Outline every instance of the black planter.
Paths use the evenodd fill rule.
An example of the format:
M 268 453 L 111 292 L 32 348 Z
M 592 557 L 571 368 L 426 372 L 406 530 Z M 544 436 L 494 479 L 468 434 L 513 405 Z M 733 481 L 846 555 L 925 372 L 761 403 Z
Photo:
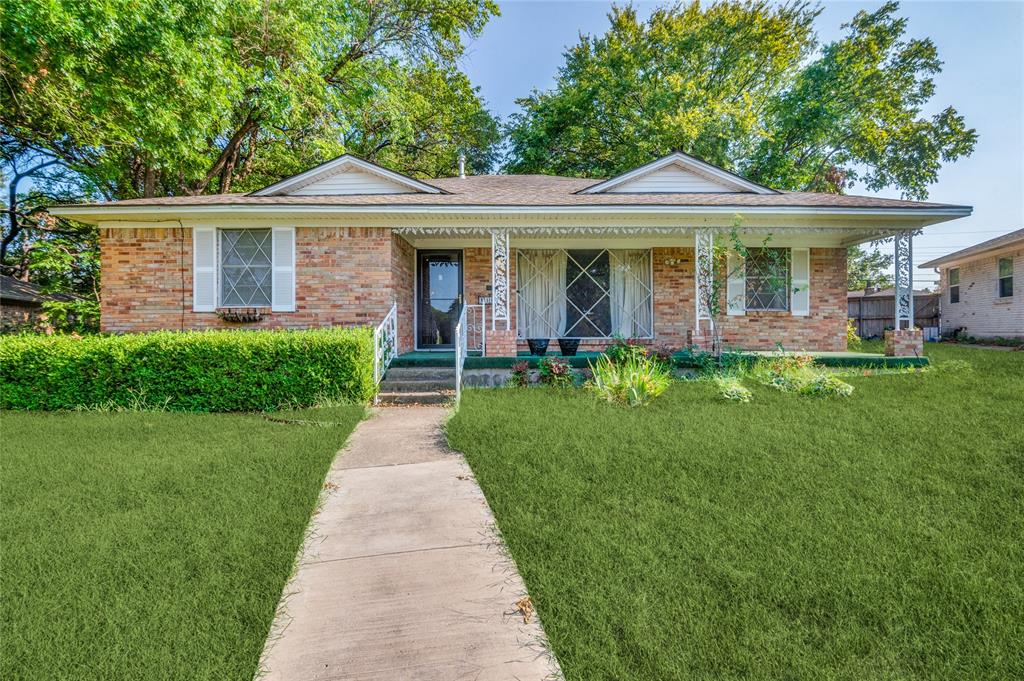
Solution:
M 577 353 L 580 341 L 579 339 L 559 338 L 558 342 L 562 356 L 575 356 Z
M 549 343 L 549 339 L 543 339 L 535 338 L 533 339 L 527 339 L 528 345 L 531 355 L 540 356 L 545 356 Z

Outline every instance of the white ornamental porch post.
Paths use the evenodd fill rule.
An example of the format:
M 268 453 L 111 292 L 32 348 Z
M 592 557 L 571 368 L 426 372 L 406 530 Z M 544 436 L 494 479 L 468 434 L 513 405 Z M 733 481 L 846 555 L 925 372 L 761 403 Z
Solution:
M 510 329 L 509 297 L 509 286 L 508 282 L 509 268 L 509 235 L 508 230 L 496 230 L 491 230 L 492 244 L 492 313 L 491 317 L 492 325 L 492 330 L 500 328 L 500 322 L 504 322 L 504 330 Z
M 895 239 L 895 329 L 912 329 L 914 325 L 914 305 L 913 298 L 912 231 L 904 231 L 897 233 Z
M 708 228 L 700 228 L 695 230 L 695 271 L 694 269 L 696 306 L 695 313 L 695 335 L 699 335 L 701 331 L 701 320 L 711 321 L 711 313 L 709 307 L 713 282 L 713 256 L 714 234 L 713 230 Z

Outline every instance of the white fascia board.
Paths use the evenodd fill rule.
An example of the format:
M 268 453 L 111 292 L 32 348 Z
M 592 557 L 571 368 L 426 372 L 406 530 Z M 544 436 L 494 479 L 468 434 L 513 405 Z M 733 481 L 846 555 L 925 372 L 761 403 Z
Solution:
M 259 190 L 252 192 L 250 196 L 271 196 L 285 193 L 288 189 L 301 187 L 311 183 L 322 177 L 330 175 L 346 166 L 351 166 L 423 193 L 438 194 L 442 193 L 441 189 L 387 169 L 349 154 L 345 154 L 337 158 Z
M 864 218 L 935 218 L 952 219 L 969 216 L 973 210 L 969 207 L 919 208 L 915 209 L 899 208 L 806 207 L 734 206 L 609 205 L 593 206 L 533 206 L 363 205 L 285 204 L 267 205 L 248 205 L 120 206 L 113 202 L 109 205 L 81 207 L 69 206 L 56 206 L 49 209 L 51 214 L 73 219 L 90 218 L 129 218 L 157 220 L 174 220 L 176 216 L 203 214 L 220 215 L 247 215 L 291 213 L 318 214 L 325 216 L 363 214 L 443 215 L 502 216 L 531 215 L 639 215 L 692 216 L 732 214 L 814 216 L 825 218 L 833 216 L 858 216 Z
M 735 174 L 716 167 L 698 159 L 679 152 L 674 153 L 651 162 L 642 166 L 579 191 L 578 194 L 590 194 L 606 192 L 607 190 L 672 164 L 678 164 L 693 171 L 705 176 L 753 193 L 762 194 L 779 194 L 777 191 L 745 179 Z

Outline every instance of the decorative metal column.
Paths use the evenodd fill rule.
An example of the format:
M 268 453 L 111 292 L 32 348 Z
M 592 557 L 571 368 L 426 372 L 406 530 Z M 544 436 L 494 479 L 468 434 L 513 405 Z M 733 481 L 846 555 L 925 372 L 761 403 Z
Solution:
M 493 329 L 500 328 L 499 322 L 503 321 L 505 330 L 510 329 L 509 296 L 509 235 L 508 230 L 491 230 L 492 246 L 492 311 L 491 319 Z
M 707 228 L 695 229 L 695 281 L 696 303 L 695 331 L 700 332 L 702 320 L 711 320 L 711 312 L 709 308 L 713 287 L 713 262 L 714 230 Z
M 913 296 L 912 231 L 901 231 L 895 237 L 895 329 L 912 329 L 914 325 L 914 307 Z

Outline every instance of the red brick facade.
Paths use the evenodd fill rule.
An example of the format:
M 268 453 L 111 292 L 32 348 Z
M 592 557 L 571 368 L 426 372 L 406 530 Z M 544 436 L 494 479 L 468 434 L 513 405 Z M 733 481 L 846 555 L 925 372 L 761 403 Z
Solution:
M 923 331 L 918 328 L 913 329 L 889 330 L 884 332 L 884 352 L 885 356 L 904 357 L 919 357 L 923 355 Z
M 411 304 L 411 246 L 385 229 L 371 228 L 296 228 L 295 312 L 273 312 L 266 308 L 261 322 L 240 325 L 222 320 L 213 312 L 192 312 L 192 237 L 190 228 L 102 229 L 100 235 L 102 276 L 101 327 L 104 332 L 135 332 L 165 329 L 244 328 L 304 328 L 340 325 L 374 325 L 380 322 L 396 298 Z M 400 322 L 400 337 L 411 339 L 411 323 Z
M 189 228 L 101 229 L 102 272 L 102 330 L 109 332 L 132 332 L 162 329 L 243 328 L 303 328 L 337 325 L 376 325 L 394 302 L 398 303 L 399 351 L 413 349 L 415 251 L 409 243 L 386 228 L 297 227 L 296 234 L 295 284 L 296 312 L 266 312 L 262 321 L 254 324 L 233 324 L 222 320 L 214 313 L 192 311 L 192 236 Z M 724 345 L 732 348 L 771 349 L 781 342 L 786 349 L 846 350 L 846 250 L 813 248 L 811 252 L 810 316 L 773 312 L 749 312 L 743 316 L 722 316 Z M 652 254 L 655 343 L 683 348 L 694 325 L 695 304 L 693 248 L 654 248 Z M 490 297 L 491 260 L 489 248 L 463 249 L 465 302 L 476 305 L 481 297 Z M 515 257 L 512 253 L 510 279 L 511 320 L 515 327 Z M 584 343 L 583 348 L 604 346 L 604 342 Z M 497 342 L 511 343 L 503 335 Z

